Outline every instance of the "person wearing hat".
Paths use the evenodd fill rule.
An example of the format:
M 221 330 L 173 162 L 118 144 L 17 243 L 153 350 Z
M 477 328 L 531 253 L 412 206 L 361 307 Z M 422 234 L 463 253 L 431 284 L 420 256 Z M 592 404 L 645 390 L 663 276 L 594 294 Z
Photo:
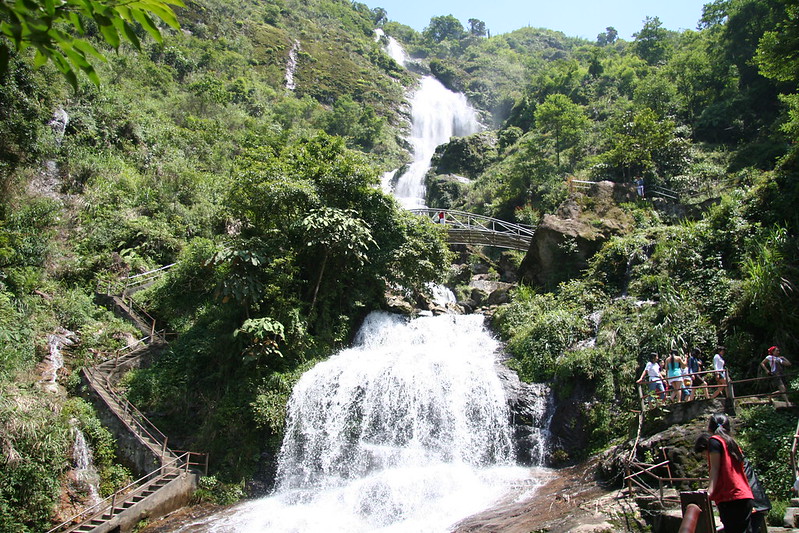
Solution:
M 780 355 L 780 348 L 777 346 L 773 346 L 768 349 L 768 355 L 761 361 L 760 366 L 766 371 L 767 375 L 772 376 L 773 385 L 777 388 L 777 392 L 782 393 L 786 404 L 789 403 L 787 395 L 787 390 L 783 376 L 784 366 L 791 366 L 791 362 Z

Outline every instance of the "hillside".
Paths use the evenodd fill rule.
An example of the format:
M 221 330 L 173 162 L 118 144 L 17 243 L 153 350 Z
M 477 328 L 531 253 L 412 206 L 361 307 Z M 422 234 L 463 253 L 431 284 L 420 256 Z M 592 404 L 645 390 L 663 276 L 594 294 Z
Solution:
M 595 42 L 567 38 L 554 30 L 527 28 L 490 38 L 443 17 L 421 34 L 357 3 L 340 0 L 277 0 L 268 2 L 203 0 L 175 9 L 181 29 L 162 28 L 163 43 L 142 37 L 141 52 L 124 43 L 114 52 L 94 30 L 86 33 L 108 60 L 94 62 L 101 84 L 80 76 L 75 91 L 51 62 L 35 69 L 32 49 L 14 52 L 0 79 L 0 420 L 3 449 L 0 490 L 0 516 L 8 531 L 40 531 L 50 524 L 70 460 L 74 426 L 83 431 L 96 451 L 104 495 L 125 484 L 133 475 L 114 460 L 114 442 L 77 394 L 77 371 L 127 343 L 136 333 L 93 299 L 97 284 L 176 262 L 164 279 L 135 298 L 176 336 L 168 351 L 150 367 L 127 375 L 123 391 L 180 445 L 212 453 L 215 473 L 233 493 L 255 478 L 268 485 L 282 432 L 287 395 L 302 372 L 349 342 L 365 313 L 385 306 L 386 288 L 402 286 L 414 297 L 431 281 L 445 281 L 460 294 L 469 290 L 455 270 L 441 231 L 418 222 L 378 188 L 380 174 L 408 162 L 406 96 L 421 74 L 431 73 L 449 87 L 464 92 L 481 114 L 486 131 L 440 146 L 428 179 L 429 206 L 461 209 L 537 225 L 549 216 L 578 218 L 596 234 L 591 242 L 565 237 L 555 245 L 569 266 L 546 280 L 519 254 L 472 250 L 494 277 L 510 263 L 526 281 L 493 319 L 523 379 L 553 383 L 565 420 L 583 430 L 577 440 L 554 445 L 551 463 L 580 461 L 626 432 L 635 392 L 632 386 L 647 353 L 728 345 L 730 366 L 738 376 L 753 375 L 766 347 L 778 343 L 789 357 L 799 350 L 797 287 L 797 90 L 795 1 L 741 0 L 708 4 L 699 31 L 671 32 L 649 18 L 631 43 L 606 35 Z M 611 182 L 623 189 L 643 177 L 648 192 L 663 188 L 677 192 L 679 199 L 599 197 L 568 191 L 567 179 Z M 39 383 L 51 333 L 71 331 L 54 394 L 44 393 Z M 405 70 L 385 54 L 373 31 L 378 25 L 419 61 Z M 783 479 L 774 479 L 771 490 L 781 499 Z

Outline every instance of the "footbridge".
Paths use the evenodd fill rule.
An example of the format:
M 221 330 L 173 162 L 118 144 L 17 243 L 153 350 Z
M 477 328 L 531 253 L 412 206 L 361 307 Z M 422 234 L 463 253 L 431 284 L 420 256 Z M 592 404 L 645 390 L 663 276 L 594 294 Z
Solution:
M 446 227 L 449 244 L 461 244 L 491 246 L 524 251 L 529 249 L 535 228 L 531 226 L 509 222 L 498 219 L 462 211 L 441 209 L 425 208 L 410 210 L 415 214 L 429 218 L 435 223 L 441 223 Z

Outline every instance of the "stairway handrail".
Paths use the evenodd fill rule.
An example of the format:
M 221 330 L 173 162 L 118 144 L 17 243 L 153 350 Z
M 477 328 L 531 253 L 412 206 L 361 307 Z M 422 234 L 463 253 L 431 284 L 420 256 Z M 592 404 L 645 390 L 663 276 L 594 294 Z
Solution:
M 93 519 L 99 514 L 104 513 L 108 502 L 112 505 L 110 513 L 113 516 L 115 508 L 116 496 L 121 495 L 129 496 L 131 495 L 135 496 L 138 492 L 131 491 L 127 492 L 132 488 L 139 489 L 143 487 L 143 482 L 157 473 L 160 474 L 152 478 L 154 481 L 167 475 L 164 471 L 168 469 L 188 471 L 188 466 L 190 463 L 191 455 L 203 455 L 196 452 L 185 452 L 184 454 L 176 457 L 167 464 L 163 465 L 142 477 L 130 483 L 99 502 L 78 513 L 55 527 L 47 531 L 47 533 L 54 533 L 58 531 L 64 531 L 65 525 L 73 529 Z M 92 511 L 95 512 L 77 524 L 72 525 L 74 521 Z M 180 461 L 184 461 L 180 468 L 174 466 Z M 97 508 L 102 506 L 100 512 L 96 512 Z
M 96 376 L 94 369 L 88 368 L 83 368 L 87 375 L 91 375 L 92 381 L 96 381 L 106 394 L 107 394 L 123 408 L 123 413 L 131 412 L 131 418 L 135 424 L 141 431 L 145 435 L 162 446 L 161 454 L 168 452 L 173 455 L 173 453 L 167 448 L 168 438 L 144 415 L 128 400 L 120 396 L 112 389 L 108 383 L 104 386 L 100 378 Z M 121 415 L 120 419 L 134 434 L 138 434 Z M 158 436 L 154 435 L 147 429 L 148 425 Z M 119 415 L 116 409 L 109 405 L 112 410 Z M 107 375 L 105 380 L 107 381 Z

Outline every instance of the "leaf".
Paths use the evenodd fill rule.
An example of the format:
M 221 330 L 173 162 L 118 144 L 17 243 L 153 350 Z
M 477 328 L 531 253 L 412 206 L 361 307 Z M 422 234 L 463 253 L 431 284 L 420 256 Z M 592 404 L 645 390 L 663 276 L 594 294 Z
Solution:
M 86 34 L 85 27 L 81 18 L 78 14 L 74 12 L 69 12 L 68 17 L 73 27 L 82 35 Z
M 134 30 L 127 22 L 120 18 L 114 18 L 113 21 L 114 25 L 118 32 L 125 36 L 128 41 L 138 50 L 141 50 L 141 47 L 139 39 Z
M 136 21 L 140 23 L 143 28 L 158 42 L 162 42 L 162 38 L 161 34 L 159 30 L 152 19 L 147 13 L 137 10 L 132 10 L 132 14 Z
M 107 43 L 113 47 L 113 48 L 118 49 L 120 42 L 120 38 L 116 30 L 113 25 L 104 25 L 99 27 L 102 34 Z

